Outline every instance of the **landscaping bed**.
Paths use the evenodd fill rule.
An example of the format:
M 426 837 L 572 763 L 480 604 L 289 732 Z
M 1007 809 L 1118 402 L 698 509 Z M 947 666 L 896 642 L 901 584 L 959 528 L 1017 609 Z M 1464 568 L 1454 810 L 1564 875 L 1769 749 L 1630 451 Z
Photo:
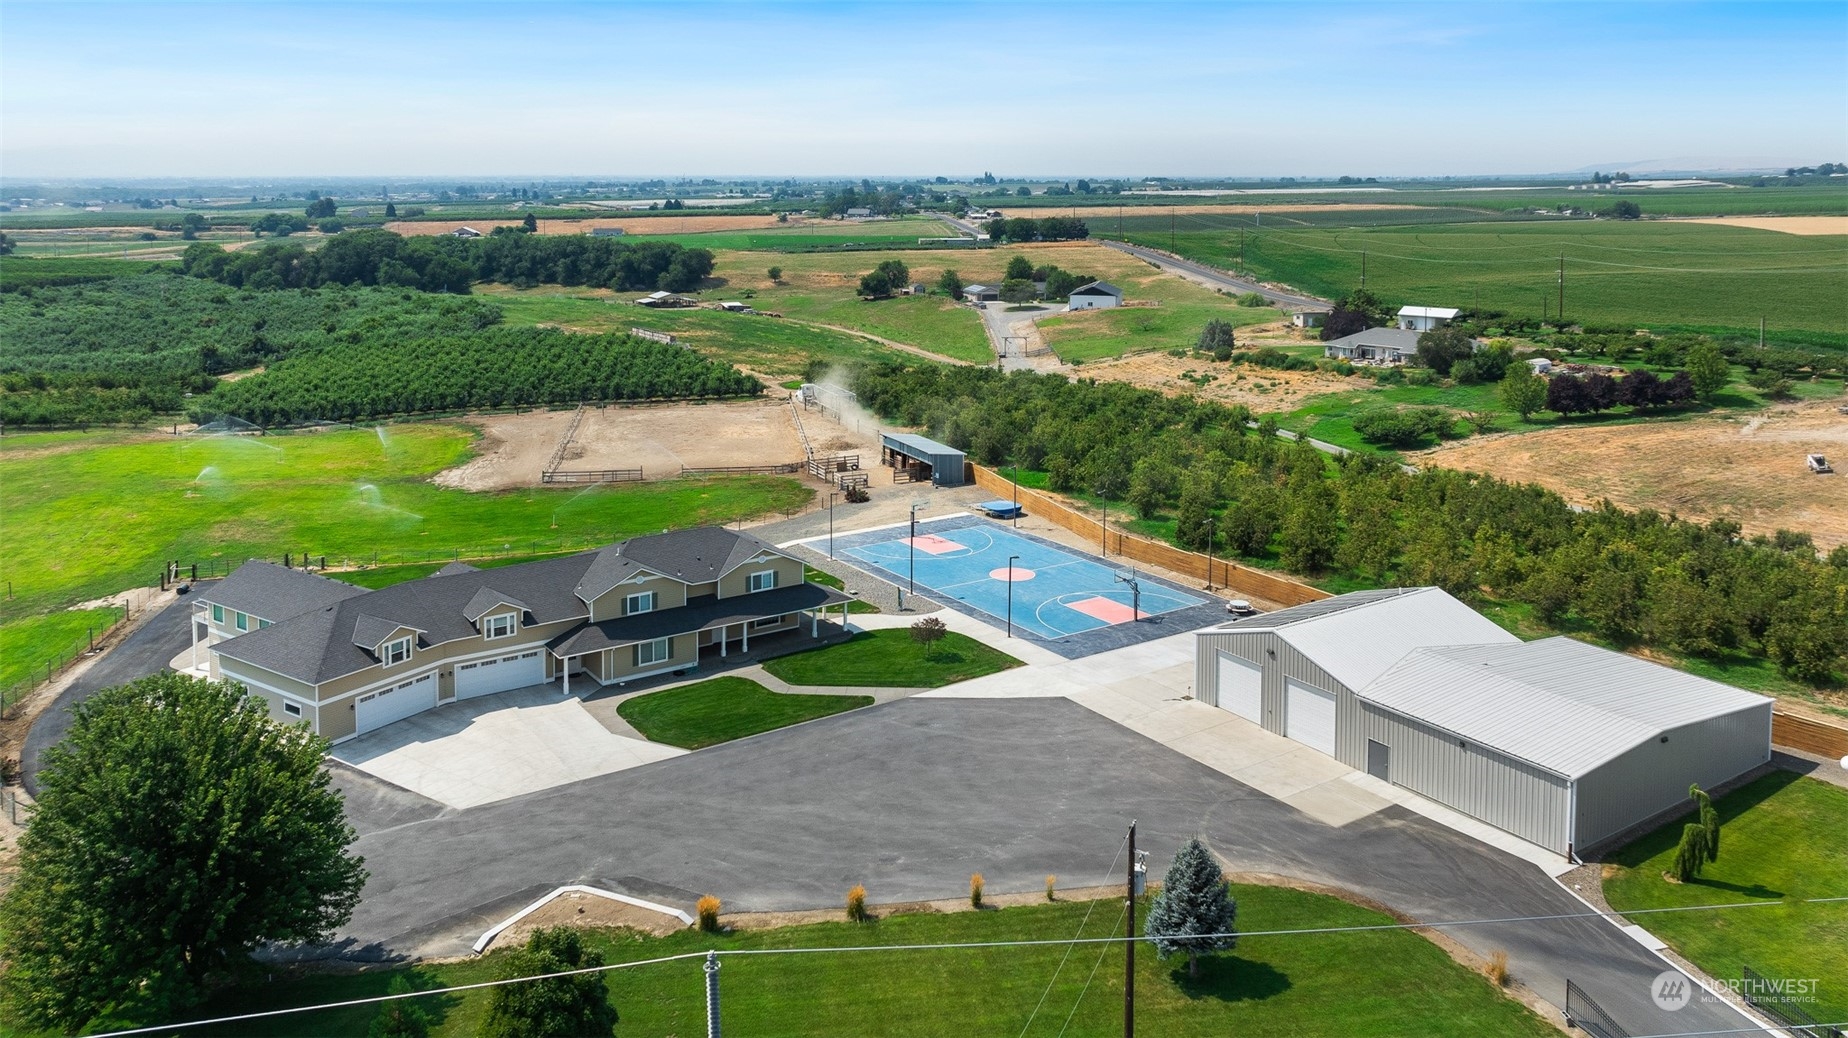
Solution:
M 953 631 L 928 648 L 913 641 L 907 628 L 859 632 L 844 642 L 770 660 L 762 664 L 767 672 L 791 685 L 929 688 L 939 687 L 1020 666 L 1022 661 Z

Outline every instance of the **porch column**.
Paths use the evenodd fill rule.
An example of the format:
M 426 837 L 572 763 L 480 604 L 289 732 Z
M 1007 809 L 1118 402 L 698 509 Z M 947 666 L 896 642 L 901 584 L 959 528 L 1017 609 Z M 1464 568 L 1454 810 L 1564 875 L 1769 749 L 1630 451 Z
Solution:
M 189 654 L 189 666 L 195 669 L 198 665 L 197 655 L 198 641 L 199 615 L 196 611 L 189 614 L 189 623 L 191 643 Z
M 742 651 L 748 653 L 749 649 L 749 621 L 745 621 L 740 623 L 742 643 Z
M 569 679 L 569 657 L 560 657 L 561 676 L 562 682 L 563 694 L 568 696 L 570 694 Z
M 819 638 L 819 620 L 822 610 L 815 610 L 811 612 L 812 631 L 811 632 L 812 638 Z
M 720 657 L 724 659 L 727 655 L 729 637 L 728 639 L 729 625 L 721 625 L 718 632 L 719 636 Z

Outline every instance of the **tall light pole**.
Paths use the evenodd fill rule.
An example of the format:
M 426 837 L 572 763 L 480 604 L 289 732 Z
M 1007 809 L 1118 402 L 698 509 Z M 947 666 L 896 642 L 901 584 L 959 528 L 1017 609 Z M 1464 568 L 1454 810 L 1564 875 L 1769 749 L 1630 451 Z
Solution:
M 922 507 L 922 503 L 914 503 L 910 510 L 910 535 L 908 539 L 909 553 L 909 592 L 915 597 L 915 549 L 917 514 L 918 510 Z
M 828 541 L 829 547 L 828 552 L 830 560 L 834 559 L 834 507 L 835 501 L 838 496 L 838 492 L 830 492 L 829 497 L 829 524 Z
M 1011 626 L 1011 614 L 1012 584 L 1014 580 L 1014 564 L 1021 556 L 1012 554 L 1008 559 L 1007 596 L 1006 619 L 1008 639 L 1012 637 Z
M 1018 471 L 1017 459 L 1010 457 L 1010 480 L 1012 487 L 1012 496 L 1013 512 L 1011 518 L 1011 525 L 1017 529 L 1019 512 L 1018 503 L 1018 483 L 1017 479 Z M 1761 348 L 1762 346 L 1762 319 L 1761 321 Z
M 1107 501 L 1102 501 L 1100 505 L 1102 512 L 1102 517 L 1100 525 L 1100 544 L 1102 556 L 1107 558 L 1108 554 L 1107 529 L 1108 515 L 1108 508 Z

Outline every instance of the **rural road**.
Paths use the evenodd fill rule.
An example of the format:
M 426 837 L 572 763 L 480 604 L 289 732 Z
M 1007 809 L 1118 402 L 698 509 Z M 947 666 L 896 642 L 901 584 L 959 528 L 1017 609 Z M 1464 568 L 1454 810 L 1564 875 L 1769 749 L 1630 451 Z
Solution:
M 682 906 L 709 892 L 740 913 L 837 905 L 846 887 L 862 882 L 877 903 L 956 895 L 975 870 L 997 891 L 1037 891 L 1048 873 L 1073 886 L 1114 880 L 1111 859 L 1131 818 L 1157 869 L 1189 835 L 1203 835 L 1237 872 L 1290 876 L 1355 892 L 1416 920 L 1457 921 L 1582 915 L 1588 908 L 1532 866 L 1396 806 L 1336 829 L 1062 698 L 1004 700 L 906 699 L 730 743 L 666 761 L 476 808 L 438 812 L 387 786 L 365 792 L 356 847 L 371 873 L 361 904 L 332 954 L 362 961 L 465 953 L 473 938 L 536 896 L 561 884 L 585 883 Z M 1605 921 L 1581 916 L 1439 928 L 1483 957 L 1505 949 L 1517 980 L 1559 1006 L 1569 977 L 1637 1034 L 1745 1027 L 1745 1020 L 1724 1006 L 1695 1004 L 1670 1015 L 1653 1006 L 1648 986 L 1667 964 Z M 1343 936 L 1358 964 L 1371 953 L 1365 934 Z M 363 793 L 343 777 L 350 798 Z
M 1117 241 L 1098 238 L 1093 240 L 1099 244 L 1128 254 L 1153 264 L 1163 270 L 1206 283 L 1208 287 L 1225 289 L 1242 293 L 1260 293 L 1273 303 L 1286 308 L 1328 309 L 1332 305 L 1328 301 L 1305 295 L 1286 293 L 1254 281 L 1238 278 L 1219 270 L 1160 251 Z

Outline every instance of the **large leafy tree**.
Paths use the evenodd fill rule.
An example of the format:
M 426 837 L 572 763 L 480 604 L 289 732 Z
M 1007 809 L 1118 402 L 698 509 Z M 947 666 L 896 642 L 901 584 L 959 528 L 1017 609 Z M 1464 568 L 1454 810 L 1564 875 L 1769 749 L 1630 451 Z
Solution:
M 1730 368 L 1719 348 L 1710 341 L 1703 341 L 1688 349 L 1686 356 L 1686 368 L 1696 393 L 1702 399 L 1708 399 L 1726 387 L 1731 377 Z
M 1446 376 L 1450 375 L 1454 365 L 1471 357 L 1476 346 L 1472 337 L 1459 328 L 1444 326 L 1421 333 L 1417 343 L 1417 356 L 1420 364 Z
M 481 1033 L 488 1038 L 582 1038 L 611 1035 L 619 1015 L 610 1001 L 603 973 L 591 972 L 504 985 L 494 988 L 488 1019 Z M 504 978 L 540 976 L 578 970 L 593 970 L 605 964 L 601 953 L 584 947 L 579 931 L 567 926 L 535 930 L 524 947 L 506 957 Z
M 1196 976 L 1198 955 L 1236 946 L 1236 905 L 1219 865 L 1197 837 L 1189 840 L 1177 853 L 1164 880 L 1163 888 L 1152 901 L 1145 932 L 1154 942 L 1158 955 L 1164 960 L 1177 953 L 1187 954 L 1189 975 Z
M 327 743 L 300 726 L 281 726 L 237 684 L 164 673 L 99 692 L 80 706 L 66 740 L 45 754 L 37 813 L 20 842 L 20 878 L 0 906 L 9 996 L 22 1016 L 39 1026 L 76 1031 L 95 1019 L 158 1020 L 196 1003 L 210 975 L 247 964 L 247 954 L 263 944 L 323 941 L 350 918 L 366 876 L 361 859 L 347 853 L 355 834 L 321 764 Z
M 1324 342 L 1386 324 L 1388 313 L 1384 304 L 1371 293 L 1364 289 L 1359 289 L 1338 301 L 1324 322 L 1321 335 Z
M 1498 386 L 1498 394 L 1503 406 L 1519 414 L 1524 421 L 1546 406 L 1548 391 L 1547 382 L 1524 365 L 1510 367 Z

